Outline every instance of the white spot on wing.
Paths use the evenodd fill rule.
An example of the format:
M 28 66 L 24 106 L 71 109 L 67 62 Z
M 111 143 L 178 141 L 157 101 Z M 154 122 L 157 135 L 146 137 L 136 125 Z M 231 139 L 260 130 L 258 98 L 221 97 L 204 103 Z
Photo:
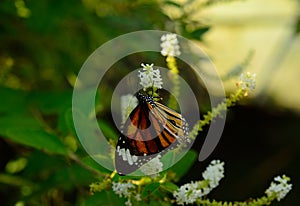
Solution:
M 136 162 L 138 158 L 137 156 L 133 155 L 132 158 L 133 162 Z
M 132 165 L 133 163 L 132 157 L 128 148 L 126 151 L 127 162 L 128 160 L 129 165 Z
M 120 149 L 120 151 L 119 155 L 121 155 L 123 160 L 123 161 L 127 161 L 127 158 L 125 153 L 125 149 L 123 148 L 124 149 Z

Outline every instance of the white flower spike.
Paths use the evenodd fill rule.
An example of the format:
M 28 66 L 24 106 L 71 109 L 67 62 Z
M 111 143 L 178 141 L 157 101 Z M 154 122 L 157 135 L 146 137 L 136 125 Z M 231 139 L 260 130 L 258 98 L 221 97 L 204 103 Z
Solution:
M 246 90 L 249 89 L 254 90 L 256 86 L 256 74 L 254 73 L 247 72 L 246 74 L 244 73 L 241 74 L 239 79 L 241 80 L 239 81 L 238 85 L 242 90 Z
M 191 182 L 193 183 L 188 183 L 183 185 L 177 190 L 173 193 L 173 195 L 176 199 L 176 201 L 179 205 L 190 204 L 194 203 L 197 199 L 198 198 L 203 196 L 206 194 L 203 194 L 201 189 L 199 189 L 199 185 L 198 182 Z
M 129 182 L 128 183 L 112 182 L 112 188 L 115 193 L 116 194 L 120 196 L 118 197 L 130 197 L 132 195 L 130 190 L 134 189 L 135 187 L 136 186 Z
M 292 184 L 288 184 L 289 179 L 290 180 L 287 176 L 283 175 L 282 177 L 279 176 L 275 177 L 273 183 L 272 181 L 270 186 L 265 192 L 269 197 L 273 195 L 275 195 L 277 200 L 278 201 L 282 200 L 289 192 L 292 188 Z
M 209 185 L 211 189 L 212 189 L 218 186 L 220 181 L 224 176 L 224 162 L 222 162 L 219 160 L 213 160 L 210 164 L 202 174 L 202 175 L 204 179 L 209 181 Z
M 170 57 L 179 56 L 181 54 L 180 49 L 179 43 L 177 38 L 176 34 L 166 34 L 161 37 L 161 42 L 162 42 L 160 46 L 161 46 L 162 50 L 161 49 L 161 54 L 164 56 L 172 56 Z
M 154 87 L 158 89 L 161 89 L 163 84 L 159 69 L 155 69 L 153 66 L 153 64 L 146 64 L 146 65 L 142 63 L 141 66 L 143 67 L 140 71 L 139 69 L 139 73 L 138 77 L 140 78 L 140 84 L 144 87 L 142 88 L 146 89 L 150 87 Z
M 176 201 L 179 205 L 190 204 L 194 203 L 197 199 L 202 197 L 210 193 L 212 189 L 218 186 L 219 185 L 219 181 L 224 177 L 224 163 L 219 160 L 213 160 L 207 168 L 203 173 L 202 176 L 203 174 L 204 181 L 208 181 L 208 185 L 204 186 L 203 181 L 188 183 L 182 186 L 177 190 L 173 193 L 173 195 L 176 199 Z

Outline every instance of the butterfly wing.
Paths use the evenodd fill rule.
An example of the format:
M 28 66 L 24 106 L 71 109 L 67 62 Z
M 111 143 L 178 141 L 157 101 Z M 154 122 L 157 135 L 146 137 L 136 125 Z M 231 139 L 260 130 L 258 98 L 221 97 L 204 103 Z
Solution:
M 115 160 L 115 164 L 117 172 L 124 175 L 128 174 L 134 171 L 151 159 L 148 157 L 153 149 L 153 143 L 147 142 L 156 133 L 152 130 L 148 129 L 151 124 L 149 117 L 149 109 L 146 104 L 140 103 L 130 114 L 124 125 L 125 131 L 121 133 L 116 147 Z
M 128 174 L 134 171 L 159 154 L 163 154 L 172 149 L 174 149 L 181 140 L 187 137 L 187 125 L 184 119 L 181 115 L 167 107 L 150 99 L 149 101 L 143 102 L 141 101 L 137 107 L 130 114 L 124 125 L 125 130 L 123 134 L 120 135 L 116 148 L 115 161 L 116 169 L 119 174 Z
M 156 105 L 157 105 L 156 109 L 151 110 L 155 115 L 156 117 L 160 117 L 161 121 L 163 121 L 164 126 L 169 132 L 173 134 L 179 142 L 185 144 L 185 143 L 189 143 L 190 141 L 188 137 L 188 124 L 182 115 L 171 109 L 162 104 L 157 102 Z

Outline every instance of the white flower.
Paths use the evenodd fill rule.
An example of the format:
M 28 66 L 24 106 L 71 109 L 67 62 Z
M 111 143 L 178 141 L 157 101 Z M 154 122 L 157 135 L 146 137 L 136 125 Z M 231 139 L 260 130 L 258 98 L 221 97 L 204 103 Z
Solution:
M 146 175 L 152 175 L 150 176 L 154 177 L 160 172 L 163 170 L 163 163 L 160 161 L 161 155 L 157 155 L 157 156 L 142 166 L 140 168 L 142 172 Z
M 284 175 L 281 177 L 279 176 L 275 177 L 273 183 L 272 181 L 270 186 L 265 192 L 269 197 L 273 195 L 275 195 L 277 200 L 279 201 L 284 198 L 287 194 L 292 188 L 292 184 L 288 184 L 288 181 L 291 179 Z
M 253 74 L 249 72 L 245 73 L 247 74 L 242 73 L 239 78 L 240 80 L 238 84 L 239 87 L 244 90 L 249 89 L 250 89 L 254 90 L 256 86 L 256 75 L 254 72 Z
M 136 194 L 135 197 L 135 198 L 137 201 L 141 201 L 142 199 L 141 200 L 141 195 L 140 194 Z
M 116 194 L 120 196 L 118 197 L 122 197 L 122 196 L 126 197 L 130 197 L 132 192 L 130 190 L 135 188 L 135 187 L 132 183 L 128 182 L 129 183 L 112 182 L 112 188 L 115 193 Z
M 137 202 L 138 201 L 142 201 L 141 196 L 136 190 L 136 186 L 134 185 L 130 182 L 124 183 L 116 182 L 112 182 L 112 188 L 115 193 L 116 194 L 120 196 L 118 197 L 123 197 L 128 198 L 126 202 L 125 203 L 126 206 L 132 206 L 132 201 L 131 203 L 132 198 L 135 198 Z
M 161 45 L 160 45 L 162 49 L 161 52 L 162 55 L 165 56 L 179 56 L 181 54 L 180 49 L 179 42 L 178 42 L 176 34 L 166 34 L 161 37 L 161 41 L 162 41 Z
M 125 206 L 132 206 L 132 204 L 129 198 L 125 203 Z
M 197 182 L 190 182 L 192 183 L 188 183 L 181 186 L 178 190 L 174 191 L 173 196 L 176 198 L 176 202 L 181 205 L 194 203 L 197 199 L 205 195 L 202 190 L 203 189 L 199 189 L 199 183 Z
M 122 123 L 126 123 L 125 122 L 129 115 L 136 106 L 137 106 L 138 102 L 137 98 L 133 95 L 132 94 L 129 94 L 121 96 L 121 105 L 122 119 Z
M 193 183 L 188 183 L 181 186 L 178 190 L 174 191 L 173 195 L 176 199 L 176 203 L 184 205 L 184 204 L 193 203 L 195 201 L 196 201 L 195 195 L 193 194 L 195 190 L 195 186 L 197 188 L 198 185 L 194 186 L 197 182 Z
M 202 181 L 194 182 L 186 184 L 182 186 L 177 190 L 173 192 L 173 196 L 176 198 L 176 202 L 181 205 L 194 203 L 197 199 L 202 197 L 210 193 L 212 189 L 218 186 L 219 182 L 224 176 L 224 163 L 219 160 L 213 160 L 207 168 L 203 173 L 202 176 L 203 174 L 204 181 L 208 181 L 208 185 L 202 183 L 205 183 Z
M 152 63 L 151 65 L 147 64 L 146 65 L 142 63 L 141 66 L 143 67 L 140 71 L 139 69 L 139 73 L 138 77 L 140 78 L 140 83 L 143 87 L 145 89 L 150 87 L 154 87 L 159 89 L 162 88 L 162 84 L 163 84 L 160 73 L 160 70 L 158 69 L 154 69 Z
M 219 160 L 213 160 L 210 164 L 202 174 L 202 175 L 204 179 L 209 181 L 209 185 L 211 189 L 212 189 L 218 186 L 219 185 L 219 181 L 224 177 L 224 162 L 222 162 Z

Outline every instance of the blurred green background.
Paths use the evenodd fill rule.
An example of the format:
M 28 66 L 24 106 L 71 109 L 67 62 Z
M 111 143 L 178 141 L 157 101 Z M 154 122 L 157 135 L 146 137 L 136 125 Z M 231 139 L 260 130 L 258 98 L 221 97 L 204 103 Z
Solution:
M 2 0 L 0 4 L 0 164 L 0 197 L 2 205 L 92 205 L 99 200 L 90 195 L 88 185 L 96 180 L 93 174 L 78 164 L 68 154 L 69 150 L 81 157 L 87 156 L 76 139 L 71 118 L 71 96 L 76 75 L 89 55 L 103 43 L 125 33 L 148 29 L 164 30 L 177 33 L 196 42 L 210 55 L 220 74 L 224 75 L 240 66 L 252 51 L 253 55 L 245 70 L 257 73 L 257 89 L 237 106 L 229 109 L 227 121 L 222 139 L 211 157 L 205 162 L 196 162 L 194 166 L 181 182 L 199 179 L 201 173 L 211 159 L 220 159 L 225 161 L 225 178 L 217 189 L 213 191 L 210 197 L 223 200 L 241 200 L 262 195 L 274 176 L 284 173 L 292 178 L 293 188 L 291 192 L 279 205 L 296 205 L 300 200 L 299 176 L 300 118 L 300 75 L 299 0 L 270 0 L 216 1 L 188 0 L 168 1 L 160 0 L 154 1 L 140 0 L 136 1 L 102 0 L 72 0 L 68 1 L 46 0 L 42 1 Z M 117 64 L 121 71 L 130 71 L 140 64 L 142 56 L 137 55 Z M 236 77 L 224 83 L 227 93 L 234 92 Z M 199 149 L 203 139 L 196 142 L 194 149 Z

